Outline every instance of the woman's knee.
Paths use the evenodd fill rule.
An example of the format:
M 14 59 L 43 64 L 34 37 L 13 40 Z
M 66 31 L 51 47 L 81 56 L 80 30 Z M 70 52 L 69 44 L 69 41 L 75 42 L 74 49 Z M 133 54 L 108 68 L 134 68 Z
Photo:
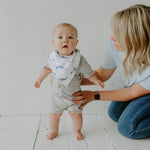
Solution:
M 108 109 L 108 114 L 111 119 L 116 122 L 118 121 L 118 118 L 114 112 L 115 111 L 113 111 L 110 109 Z
M 150 107 L 150 103 L 149 101 L 150 95 L 146 95 L 141 97 L 140 97 L 134 100 L 128 105 L 126 109 L 121 115 L 118 121 L 118 129 L 121 134 L 128 138 L 133 139 L 139 139 L 143 138 L 148 137 L 150 136 L 150 121 L 149 117 L 150 113 L 149 111 Z
M 111 119 L 116 122 L 118 121 L 119 117 L 117 111 L 116 113 L 116 108 L 113 103 L 114 102 L 112 102 L 109 107 L 108 110 L 108 114 Z
M 118 102 L 115 101 L 111 102 L 111 103 L 108 110 L 108 114 L 113 121 L 118 122 L 119 119 L 122 113 L 125 109 L 129 103 L 130 102 Z
M 132 127 L 128 121 L 129 120 L 125 120 L 121 122 L 120 119 L 117 124 L 118 132 L 119 130 L 120 134 L 127 138 L 132 139 L 139 139 L 138 135 L 136 133 L 136 128 L 132 128 Z

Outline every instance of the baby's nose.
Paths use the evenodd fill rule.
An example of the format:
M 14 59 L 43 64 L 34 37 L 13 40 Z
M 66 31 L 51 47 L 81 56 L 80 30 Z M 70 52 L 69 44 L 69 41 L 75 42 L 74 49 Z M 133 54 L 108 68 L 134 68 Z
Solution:
M 68 41 L 68 39 L 66 38 L 64 38 L 63 42 L 67 43 Z

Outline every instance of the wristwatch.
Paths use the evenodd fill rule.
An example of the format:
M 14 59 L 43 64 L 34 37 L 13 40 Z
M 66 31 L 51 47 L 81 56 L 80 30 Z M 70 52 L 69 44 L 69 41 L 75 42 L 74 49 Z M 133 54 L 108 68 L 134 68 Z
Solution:
M 98 91 L 96 91 L 94 96 L 95 98 L 95 100 L 100 100 L 100 95 Z

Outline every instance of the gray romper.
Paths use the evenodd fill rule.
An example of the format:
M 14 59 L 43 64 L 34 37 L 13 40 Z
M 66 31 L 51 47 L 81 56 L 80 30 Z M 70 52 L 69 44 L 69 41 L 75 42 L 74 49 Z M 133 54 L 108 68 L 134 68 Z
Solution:
M 59 82 L 55 77 L 53 80 L 53 81 L 51 89 L 50 109 L 50 113 L 61 113 L 65 110 L 74 111 L 72 112 L 82 113 L 82 110 L 81 110 L 77 107 L 81 106 L 74 103 L 76 102 L 72 101 L 73 97 L 72 95 L 76 92 L 81 90 L 80 84 L 81 82 L 81 78 L 82 74 L 85 78 L 89 78 L 93 73 L 93 71 L 91 67 L 83 56 L 81 56 L 80 62 L 75 74 L 73 78 L 69 84 L 68 86 L 65 86 Z

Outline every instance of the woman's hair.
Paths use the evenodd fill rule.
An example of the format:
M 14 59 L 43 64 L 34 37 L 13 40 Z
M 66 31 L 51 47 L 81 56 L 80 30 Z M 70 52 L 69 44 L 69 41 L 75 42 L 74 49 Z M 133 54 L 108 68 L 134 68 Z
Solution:
M 132 77 L 134 71 L 137 69 L 140 75 L 150 64 L 150 7 L 141 4 L 137 4 L 135 5 L 128 8 L 118 12 L 112 17 L 111 24 L 113 35 L 115 38 L 119 43 L 123 49 L 125 53 L 125 57 L 122 63 L 123 69 L 126 77 L 128 77 L 128 68 Z

